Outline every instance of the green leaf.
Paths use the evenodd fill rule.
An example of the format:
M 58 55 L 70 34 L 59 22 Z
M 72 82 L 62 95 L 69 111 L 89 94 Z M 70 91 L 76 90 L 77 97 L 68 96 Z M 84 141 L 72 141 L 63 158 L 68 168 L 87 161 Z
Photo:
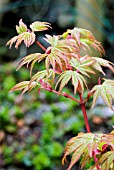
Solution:
M 80 58 L 80 60 L 75 59 L 77 58 L 72 58 L 70 61 L 71 66 L 75 68 L 77 70 L 82 74 L 87 76 L 90 77 L 88 74 L 89 73 L 95 74 L 96 73 L 92 70 L 91 69 L 89 66 L 90 66 L 96 61 L 94 60 L 90 57 L 88 59 L 85 55 L 85 57 Z
M 47 54 L 35 53 L 34 54 L 31 54 L 21 59 L 19 62 L 19 65 L 18 67 L 17 70 L 19 70 L 24 64 L 27 64 L 27 68 L 28 66 L 31 63 L 31 67 L 30 67 L 30 77 L 32 75 L 32 70 L 34 65 L 36 61 L 37 62 L 37 61 L 39 62 L 42 60 L 47 56 Z M 32 63 L 31 62 L 32 62 Z
M 29 84 L 29 86 L 31 86 L 31 85 L 34 81 L 37 84 L 39 82 L 39 80 L 44 80 L 44 82 L 46 82 L 46 83 L 50 83 L 50 81 L 51 80 L 50 77 L 52 77 L 52 80 L 54 76 L 55 73 L 54 72 L 52 69 L 49 69 L 48 71 L 47 70 L 40 71 L 36 73 L 31 79 Z M 30 88 L 30 87 L 29 88 Z
M 100 95 L 103 100 L 108 106 L 111 110 L 113 110 L 112 105 L 112 99 L 114 99 L 114 80 L 110 80 L 104 79 L 105 80 L 102 85 L 95 85 L 91 91 L 92 92 L 94 92 L 93 97 L 93 101 L 92 106 L 93 108 L 95 104 L 97 99 L 98 99 L 98 98 Z
M 51 28 L 50 24 L 51 23 L 45 22 L 36 21 L 34 22 L 30 25 L 30 27 L 32 30 L 33 31 L 41 31 L 48 30 L 48 28 Z
M 68 85 L 69 80 L 72 79 L 72 83 L 74 87 L 74 92 L 75 94 L 78 87 L 79 85 L 83 93 L 84 87 L 85 84 L 87 87 L 86 82 L 82 75 L 75 71 L 68 70 L 70 71 L 64 71 L 60 76 L 56 84 L 55 88 L 57 88 L 57 87 L 60 82 L 59 91 L 60 93 L 61 91 L 64 87 L 67 83 Z
M 10 92 L 22 90 L 22 91 L 21 95 L 25 93 L 26 91 L 30 91 L 31 90 L 35 87 L 36 87 L 37 83 L 36 85 L 36 82 L 32 82 L 29 87 L 29 83 L 31 82 L 27 81 L 22 81 L 24 82 L 21 82 L 15 85 L 10 91 Z
M 19 24 L 19 26 L 16 26 L 17 33 L 20 34 L 24 32 L 27 32 L 27 28 L 26 23 L 25 25 L 22 21 L 22 19 L 20 19 Z

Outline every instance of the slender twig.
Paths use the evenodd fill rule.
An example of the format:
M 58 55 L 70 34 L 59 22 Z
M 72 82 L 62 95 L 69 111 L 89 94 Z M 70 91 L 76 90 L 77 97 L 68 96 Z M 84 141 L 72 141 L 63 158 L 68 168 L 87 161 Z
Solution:
M 36 39 L 35 41 L 38 46 L 44 51 L 46 51 L 46 48 Z
M 89 99 L 92 95 L 93 97 L 94 92 L 95 91 L 91 92 L 92 93 L 88 92 L 88 94 L 85 100 L 84 101 L 85 104 Z
M 71 96 L 65 92 L 62 93 L 52 89 L 49 85 L 48 87 L 47 84 L 43 82 L 42 81 L 41 79 L 40 82 L 42 86 L 42 88 L 50 92 L 52 92 L 58 95 L 63 96 L 70 99 L 76 101 L 74 102 L 80 103 L 80 101 L 75 98 L 72 96 Z
M 63 96 L 70 99 L 76 101 L 74 102 L 80 103 L 80 101 L 66 93 L 67 92 L 63 93 L 58 93 L 58 91 L 54 90 L 50 90 L 50 92 L 52 92 L 58 95 Z M 48 89 L 48 91 L 49 91 L 49 90 Z

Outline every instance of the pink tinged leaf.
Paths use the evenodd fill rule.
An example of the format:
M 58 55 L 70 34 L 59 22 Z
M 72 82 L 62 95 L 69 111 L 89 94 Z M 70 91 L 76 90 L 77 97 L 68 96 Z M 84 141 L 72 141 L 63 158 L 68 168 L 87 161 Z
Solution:
M 96 60 L 96 62 L 102 66 L 109 68 L 112 72 L 114 72 L 114 68 L 111 66 L 114 66 L 114 64 L 111 62 L 110 62 L 107 60 L 101 58 L 95 57 L 91 57 Z
M 94 41 L 91 45 L 93 48 L 99 51 L 100 55 L 104 54 L 105 56 L 105 51 L 103 47 L 100 42 L 99 42 L 96 40 L 94 40 Z
M 27 47 L 28 47 L 34 43 L 35 41 L 35 34 L 33 32 L 29 33 L 30 32 L 25 32 L 23 33 L 18 35 L 17 41 L 15 47 L 15 48 L 19 48 L 18 47 L 22 42 L 23 40 L 26 46 Z
M 79 46 L 81 45 L 80 37 L 80 33 L 78 31 L 74 31 L 75 33 L 73 35 L 75 38 Z
M 90 142 L 89 143 L 87 146 L 89 152 L 89 156 L 92 158 L 94 151 L 94 149 L 95 151 L 98 145 L 97 141 L 96 144 L 93 140 Z M 94 138 L 95 138 L 95 137 L 94 136 Z
M 24 44 L 25 42 L 26 47 L 28 47 L 34 43 L 35 41 L 35 35 L 32 31 L 31 33 L 27 33 L 27 34 L 24 39 Z
M 23 65 L 27 64 L 27 68 L 30 63 L 31 62 L 35 60 L 35 61 L 40 59 L 42 55 L 41 53 L 33 53 L 35 54 L 31 54 L 23 58 L 19 61 L 19 65 L 17 69 L 18 71 Z
M 99 71 L 100 72 L 104 75 L 105 75 L 104 70 L 103 72 L 101 65 L 100 67 L 100 63 L 99 65 L 96 61 L 95 63 L 93 63 L 92 67 Z
M 112 170 L 113 170 L 114 166 L 113 164 L 114 158 L 114 151 L 109 151 L 107 152 L 101 156 L 99 160 L 98 159 L 98 163 L 101 165 L 101 169 L 104 170 L 109 170 L 111 167 L 112 164 Z
M 19 24 L 19 26 L 16 26 L 17 33 L 20 34 L 24 32 L 27 32 L 27 28 L 26 23 L 25 25 L 22 21 L 22 19 L 20 19 Z
M 10 45 L 10 49 L 12 46 L 12 44 L 16 42 L 18 38 L 18 36 L 16 36 L 14 37 L 7 42 L 6 46 Z
M 90 49 L 89 45 L 84 42 L 81 41 L 82 45 L 82 50 L 83 48 L 86 52 L 88 50 L 92 53 L 91 49 Z M 84 47 L 85 47 L 85 48 L 84 49 Z
M 46 88 L 46 83 L 44 83 L 44 82 L 41 78 L 39 81 L 42 87 L 45 88 Z
M 21 90 L 27 87 L 25 86 L 28 86 L 29 82 L 30 81 L 24 81 L 22 82 L 21 82 L 15 85 L 10 91 L 11 92 Z

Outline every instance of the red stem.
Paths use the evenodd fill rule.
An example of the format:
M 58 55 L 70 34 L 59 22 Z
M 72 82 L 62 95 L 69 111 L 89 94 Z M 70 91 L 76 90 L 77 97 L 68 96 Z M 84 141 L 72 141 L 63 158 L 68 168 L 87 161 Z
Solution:
M 95 164 L 98 160 L 95 154 L 93 156 Z M 96 166 L 97 170 L 101 170 L 98 164 L 96 164 Z
M 84 101 L 82 95 L 82 93 L 79 93 L 80 100 L 80 104 L 83 114 L 85 122 L 87 132 L 89 133 L 90 132 L 90 128 L 87 115 Z
M 60 95 L 75 101 L 75 102 L 80 103 L 80 101 L 66 93 L 59 93 L 55 90 L 50 89 L 52 90 L 46 89 L 44 89 L 54 93 L 58 95 Z
M 79 92 L 78 95 L 79 93 L 80 100 L 80 104 L 83 114 L 86 126 L 86 129 L 89 134 L 91 132 L 90 129 L 90 128 L 87 115 L 85 105 L 85 103 L 82 96 L 82 93 Z M 98 160 L 95 154 L 93 156 L 95 164 Z M 98 164 L 96 164 L 96 166 L 97 170 L 101 170 Z
M 37 40 L 35 41 L 38 46 L 44 51 L 46 51 L 46 48 Z

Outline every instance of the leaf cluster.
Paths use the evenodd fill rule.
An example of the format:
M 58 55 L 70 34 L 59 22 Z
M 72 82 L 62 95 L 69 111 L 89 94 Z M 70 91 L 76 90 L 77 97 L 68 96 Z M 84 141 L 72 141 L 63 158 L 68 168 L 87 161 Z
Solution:
M 100 58 L 91 56 L 88 55 L 88 50 L 92 47 L 100 52 L 100 54 L 106 54 L 100 42 L 97 41 L 90 31 L 83 29 L 79 28 L 75 28 L 71 30 L 68 30 L 61 35 L 56 36 L 46 35 L 45 41 L 49 42 L 49 46 L 45 52 L 46 53 L 38 53 L 30 54 L 21 59 L 18 66 L 17 70 L 21 68 L 23 65 L 27 64 L 27 68 L 30 63 L 30 72 L 31 80 L 26 85 L 26 81 L 18 84 L 10 90 L 12 91 L 23 90 L 23 92 L 29 91 L 37 85 L 39 85 L 39 88 L 43 88 L 50 91 L 50 87 L 52 87 L 56 90 L 58 94 L 63 93 L 63 89 L 70 81 L 74 89 L 74 95 L 77 91 L 81 93 L 85 90 L 85 86 L 88 89 L 86 78 L 88 77 L 90 78 L 95 75 L 97 71 L 102 73 L 105 77 L 105 73 L 101 67 L 106 67 L 114 72 L 113 63 L 105 59 Z M 50 28 L 50 24 L 46 22 L 35 22 L 30 25 L 32 31 L 28 30 L 26 25 L 22 22 L 22 18 L 19 22 L 19 26 L 16 26 L 16 30 L 19 35 L 11 39 L 7 44 L 11 47 L 14 42 L 16 42 L 16 48 L 24 41 L 25 45 L 28 47 L 35 42 L 35 31 L 43 31 Z M 106 104 L 113 110 L 112 105 L 112 100 L 114 97 L 111 93 L 113 90 L 113 86 L 114 82 L 111 80 L 108 88 L 107 83 L 106 79 L 102 85 L 96 85 L 89 93 L 93 94 L 93 107 L 99 95 L 101 96 Z M 36 62 L 40 62 L 44 59 L 46 70 L 37 72 L 32 78 L 32 71 L 33 67 Z
M 114 132 L 113 130 L 110 134 L 106 134 L 98 133 L 100 134 L 86 133 L 79 133 L 78 136 L 72 138 L 68 141 L 64 154 L 64 156 L 62 161 L 63 165 L 65 160 L 66 162 L 66 157 L 70 154 L 72 153 L 72 156 L 70 164 L 67 170 L 70 170 L 75 163 L 81 158 L 81 169 L 88 163 L 90 163 L 93 158 L 91 158 L 95 155 L 97 157 L 97 161 L 95 165 L 90 168 L 90 170 L 94 169 L 94 167 L 98 164 L 99 164 L 101 169 L 104 170 L 113 170 L 114 168 Z

